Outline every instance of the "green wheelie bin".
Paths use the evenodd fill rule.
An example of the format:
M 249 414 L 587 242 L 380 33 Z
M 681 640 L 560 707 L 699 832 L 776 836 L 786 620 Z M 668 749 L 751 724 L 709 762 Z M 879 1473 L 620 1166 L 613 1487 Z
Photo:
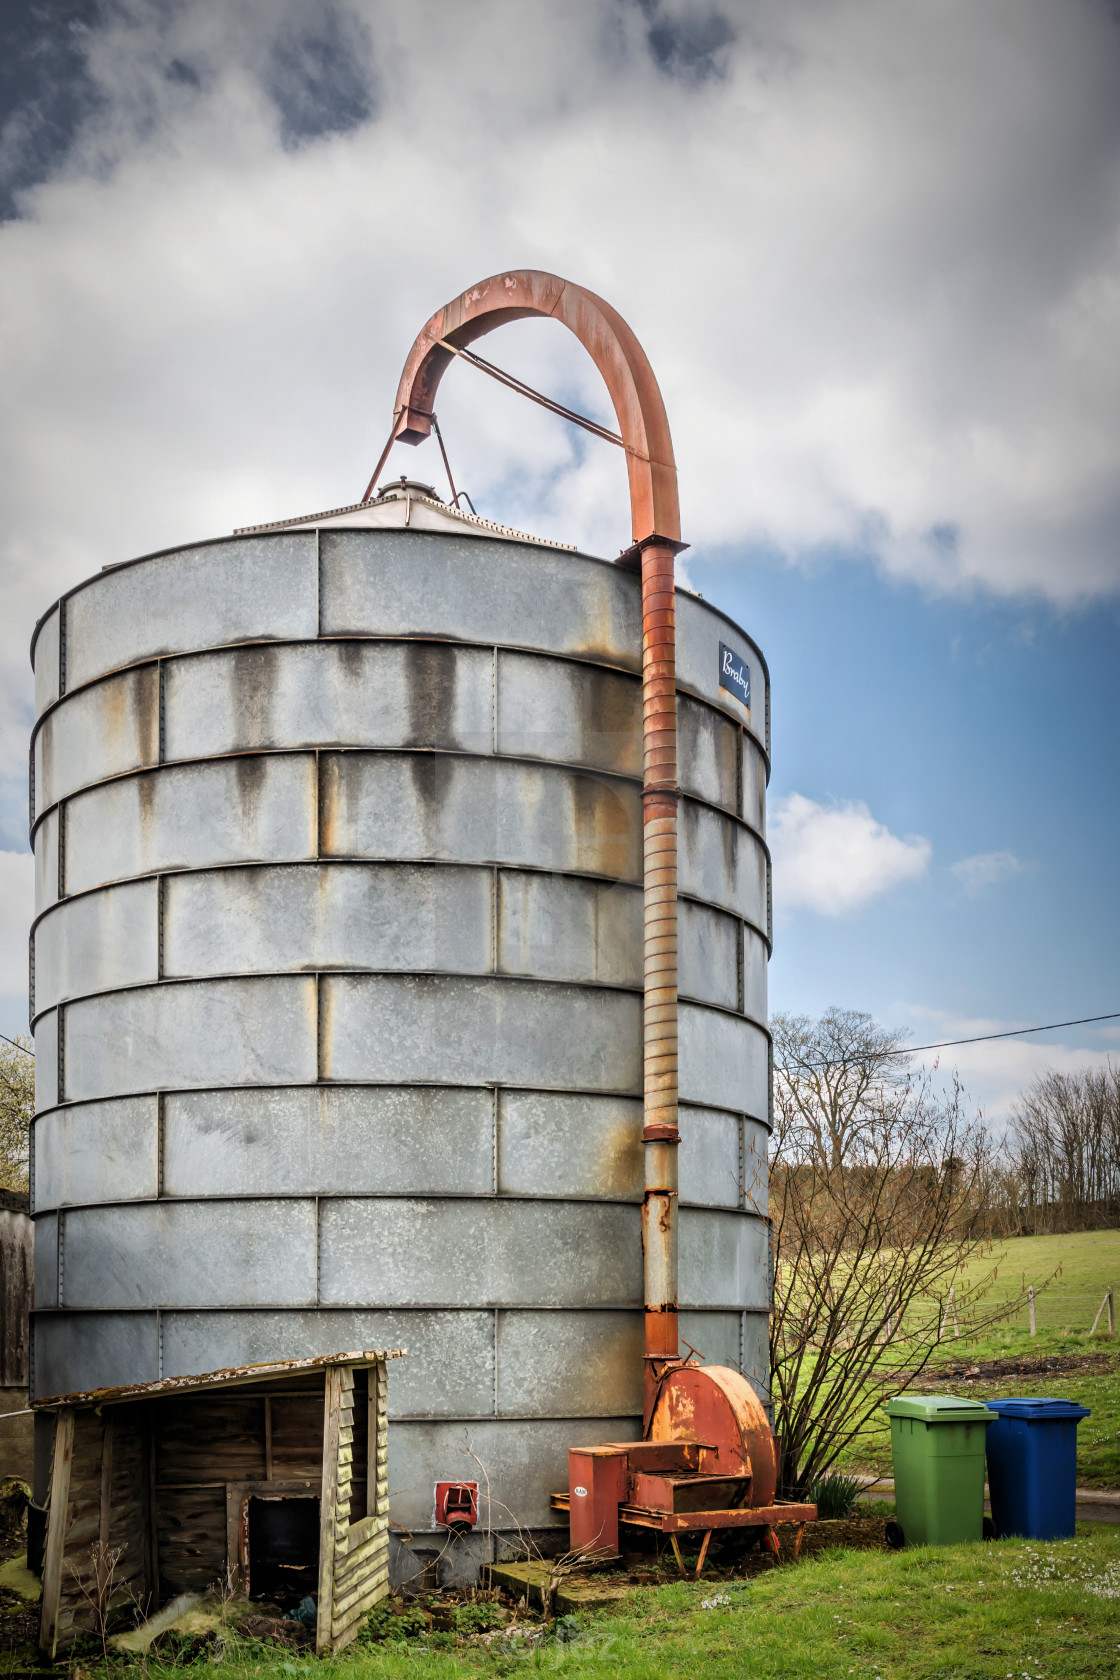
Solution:
M 897 1518 L 904 1545 L 940 1545 L 981 1540 L 983 1533 L 986 1429 L 998 1419 L 980 1402 L 945 1396 L 902 1396 L 890 1400 L 884 1408 L 890 1418 Z

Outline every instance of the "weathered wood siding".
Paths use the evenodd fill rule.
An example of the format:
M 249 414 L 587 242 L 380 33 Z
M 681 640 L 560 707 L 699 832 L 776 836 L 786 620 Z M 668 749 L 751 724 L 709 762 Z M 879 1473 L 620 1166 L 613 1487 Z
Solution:
M 388 1527 L 387 1432 L 385 1368 L 381 1364 L 358 1372 L 347 1366 L 330 1371 L 325 1399 L 317 1647 L 320 1652 L 340 1650 L 354 1638 L 365 1615 L 388 1591 Z M 359 1501 L 356 1471 L 366 1471 L 364 1497 Z M 366 1515 L 358 1515 L 364 1503 Z

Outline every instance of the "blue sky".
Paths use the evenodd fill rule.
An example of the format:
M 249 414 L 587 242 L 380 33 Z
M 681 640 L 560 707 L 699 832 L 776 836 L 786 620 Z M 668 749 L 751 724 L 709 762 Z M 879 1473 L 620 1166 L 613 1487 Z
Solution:
M 928 867 L 845 914 L 831 915 L 803 905 L 780 910 L 771 973 L 771 1007 L 811 1013 L 837 1003 L 868 1009 L 885 1022 L 912 1030 L 915 1043 L 1120 1010 L 1118 966 L 1120 787 L 1116 684 L 1120 663 L 1120 612 L 1112 603 L 1065 614 L 1037 604 L 930 598 L 911 586 L 884 581 L 867 562 L 837 561 L 803 569 L 738 558 L 706 562 L 698 556 L 689 567 L 698 588 L 752 628 L 767 655 L 773 679 L 773 807 L 795 791 L 819 804 L 861 800 L 893 834 L 929 840 Z M 1116 1024 L 1064 1032 L 1027 1045 L 957 1051 L 971 1084 L 1002 1102 L 1006 1079 L 1044 1059 L 1051 1044 L 1104 1049 L 1117 1038 Z
M 774 678 L 775 1006 L 811 1013 L 833 1003 L 865 1008 L 921 1042 L 1117 1009 L 1117 672 L 1120 551 L 1120 24 L 1107 0 L 776 0 L 484 0 L 469 9 L 440 0 L 243 0 L 234 8 L 197 0 L 31 0 L 5 8 L 0 45 L 0 659 L 0 1031 L 22 1027 L 30 876 L 24 838 L 30 627 L 52 598 L 107 561 L 356 498 L 381 447 L 404 352 L 431 311 L 475 280 L 510 266 L 542 267 L 588 284 L 620 308 L 646 346 L 665 393 L 680 469 L 689 582 L 741 620 L 766 650 Z M 628 540 L 625 487 L 616 453 L 459 368 L 442 388 L 440 416 L 458 478 L 490 516 L 609 555 Z M 967 1085 L 997 1121 L 1022 1085 L 1047 1065 L 1084 1066 L 1120 1048 L 1119 1024 L 954 1052 Z M 488 342 L 492 358 L 572 405 L 609 420 L 590 361 L 558 327 L 522 322 Z M 439 479 L 431 448 L 392 465 Z

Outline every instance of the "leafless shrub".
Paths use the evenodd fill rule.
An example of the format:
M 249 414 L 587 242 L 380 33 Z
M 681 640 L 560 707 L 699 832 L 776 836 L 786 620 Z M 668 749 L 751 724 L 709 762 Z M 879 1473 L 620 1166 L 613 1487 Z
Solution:
M 902 1391 L 920 1374 L 939 1338 L 948 1289 L 954 1286 L 956 1307 L 976 1313 L 992 1275 L 962 1272 L 987 1240 L 983 1212 L 990 1195 L 994 1161 L 980 1118 L 967 1116 L 963 1094 L 954 1079 L 942 1095 L 929 1075 L 911 1076 L 898 1052 L 905 1042 L 857 1012 L 832 1009 L 819 1020 L 775 1016 L 774 1130 L 770 1182 L 774 1291 L 769 1335 L 776 1425 L 781 1449 L 783 1492 L 798 1495 L 827 1471 L 880 1405 L 886 1392 Z M 1008 1311 L 1004 1302 L 991 1320 Z
M 76 1585 L 92 1609 L 95 1629 L 101 1641 L 104 1661 L 108 1663 L 108 1631 L 114 1605 L 113 1601 L 123 1590 L 123 1584 L 117 1581 L 116 1570 L 126 1548 L 122 1546 L 111 1548 L 105 1542 L 97 1541 L 89 1548 L 89 1570 L 79 1569 L 72 1562 L 66 1565 Z

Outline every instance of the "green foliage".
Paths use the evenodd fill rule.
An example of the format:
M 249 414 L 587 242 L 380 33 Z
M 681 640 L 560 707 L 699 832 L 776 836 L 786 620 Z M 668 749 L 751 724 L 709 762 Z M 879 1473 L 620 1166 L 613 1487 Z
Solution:
M 820 1520 L 836 1520 L 849 1516 L 863 1485 L 858 1478 L 838 1473 L 830 1473 L 813 1483 L 808 1490 L 808 1500 L 817 1506 Z
M 29 1037 L 18 1036 L 14 1044 L 0 1038 L 0 1185 L 9 1189 L 27 1190 L 29 1181 L 28 1169 L 30 1124 L 34 1109 L 34 1061 Z
M 572 1637 L 510 1656 L 501 1640 L 494 1647 L 406 1648 L 399 1640 L 350 1648 L 316 1670 L 333 1680 L 481 1680 L 533 1671 L 559 1672 L 576 1680 L 776 1680 L 967 1680 L 1005 1680 L 1009 1670 L 1051 1680 L 1115 1680 L 1120 1639 L 1120 1527 L 1084 1524 L 1075 1541 L 1050 1544 L 1012 1541 L 888 1553 L 835 1550 L 814 1561 L 778 1566 L 748 1581 L 683 1581 L 661 1589 L 637 1589 L 622 1611 L 581 1616 Z M 310 1670 L 279 1651 L 274 1657 L 231 1647 L 206 1666 L 209 1680 L 284 1680 Z M 146 1674 L 134 1664 L 135 1680 L 175 1680 L 176 1669 L 154 1661 Z

